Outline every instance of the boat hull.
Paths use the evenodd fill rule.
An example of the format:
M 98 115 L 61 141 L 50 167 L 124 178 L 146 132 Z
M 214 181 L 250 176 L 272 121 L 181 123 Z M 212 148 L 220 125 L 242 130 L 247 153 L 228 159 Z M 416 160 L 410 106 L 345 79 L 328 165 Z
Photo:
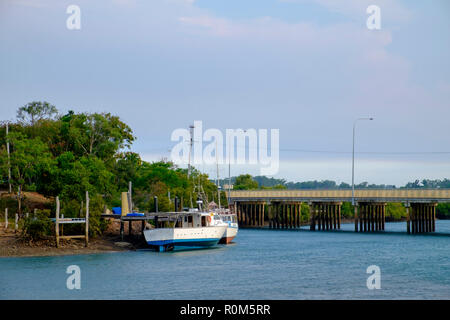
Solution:
M 166 251 L 176 247 L 208 247 L 216 245 L 225 233 L 227 226 L 212 226 L 210 227 L 188 228 L 161 228 L 146 230 L 144 230 L 144 235 L 148 245 L 158 247 L 159 251 Z
M 238 227 L 228 226 L 224 234 L 220 240 L 219 241 L 220 244 L 227 244 L 231 243 L 237 234 L 238 230 Z

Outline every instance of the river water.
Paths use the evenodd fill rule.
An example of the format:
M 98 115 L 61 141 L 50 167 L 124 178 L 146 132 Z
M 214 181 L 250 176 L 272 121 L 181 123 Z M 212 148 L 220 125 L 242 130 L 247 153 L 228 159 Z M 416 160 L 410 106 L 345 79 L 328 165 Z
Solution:
M 234 244 L 207 249 L 159 253 L 147 250 L 74 256 L 44 257 L 0 258 L 0 299 L 450 299 L 450 221 L 436 221 L 436 235 L 407 235 L 405 223 L 386 223 L 386 234 L 353 233 L 353 224 L 342 225 L 343 231 L 329 232 L 310 232 L 305 228 L 299 231 L 281 230 L 259 230 L 241 229 Z M 66 268 L 71 265 L 78 265 L 81 271 L 81 290 L 69 290 L 66 286 Z M 368 290 L 366 282 L 369 276 L 366 272 L 371 264 L 380 267 L 381 289 Z

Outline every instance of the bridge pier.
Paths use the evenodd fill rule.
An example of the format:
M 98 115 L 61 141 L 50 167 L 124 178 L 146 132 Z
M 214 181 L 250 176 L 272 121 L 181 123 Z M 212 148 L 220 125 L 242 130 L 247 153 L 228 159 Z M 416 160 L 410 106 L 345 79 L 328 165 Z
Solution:
M 385 213 L 386 203 L 360 202 L 355 205 L 355 232 L 371 232 L 384 231 L 385 225 Z
M 435 232 L 435 216 L 437 203 L 412 203 L 406 205 L 407 215 L 407 234 L 415 234 Z
M 269 208 L 269 213 L 268 217 L 269 223 L 269 227 L 272 229 L 292 229 L 297 228 L 301 226 L 301 202 L 293 202 L 277 201 L 268 206 Z
M 309 202 L 310 214 L 310 230 L 315 232 L 317 224 L 317 231 L 326 230 L 335 230 L 340 229 L 341 219 L 341 208 L 342 202 Z
M 240 227 L 264 227 L 264 222 L 265 202 L 261 201 L 251 202 L 235 202 L 234 204 L 237 215 L 238 222 Z

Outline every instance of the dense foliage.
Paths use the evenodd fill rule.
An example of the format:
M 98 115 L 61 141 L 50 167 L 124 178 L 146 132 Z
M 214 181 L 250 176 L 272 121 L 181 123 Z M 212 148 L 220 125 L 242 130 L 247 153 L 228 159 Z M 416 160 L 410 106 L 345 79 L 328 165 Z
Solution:
M 153 197 L 158 196 L 160 210 L 173 210 L 174 196 L 180 198 L 183 206 L 189 206 L 197 200 L 197 186 L 201 186 L 209 200 L 217 200 L 217 187 L 203 174 L 193 169 L 189 180 L 186 169 L 177 168 L 173 163 L 164 161 L 152 163 L 143 161 L 139 155 L 129 150 L 135 138 L 130 127 L 115 116 L 108 113 L 77 113 L 70 111 L 64 115 L 59 115 L 56 107 L 46 102 L 32 102 L 18 109 L 16 122 L 9 124 L 9 133 L 6 137 L 6 123 L 2 123 L 0 129 L 0 189 L 8 190 L 8 167 L 11 166 L 11 181 L 14 191 L 35 191 L 48 197 L 59 196 L 62 204 L 61 213 L 67 217 L 83 215 L 82 202 L 85 197 L 85 192 L 89 191 L 91 202 L 91 233 L 96 234 L 101 233 L 104 228 L 99 218 L 105 206 L 120 206 L 120 193 L 128 190 L 128 182 L 132 181 L 134 207 L 140 211 L 154 210 Z M 27 229 L 33 230 L 35 222 L 27 222 Z M 10 145 L 10 157 L 8 158 L 6 146 L 8 140 Z M 222 205 L 226 205 L 226 196 L 221 196 Z M 23 207 L 22 213 L 33 208 Z

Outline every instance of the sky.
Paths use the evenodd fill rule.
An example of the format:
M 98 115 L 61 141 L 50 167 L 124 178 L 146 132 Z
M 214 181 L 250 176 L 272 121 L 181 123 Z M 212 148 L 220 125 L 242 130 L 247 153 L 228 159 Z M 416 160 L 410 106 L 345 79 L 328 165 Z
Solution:
M 186 128 L 196 120 L 202 121 L 204 129 L 215 128 L 225 133 L 225 129 L 279 129 L 280 166 L 275 177 L 293 181 L 329 179 L 349 183 L 351 179 L 352 126 L 355 118 L 371 116 L 375 121 L 358 121 L 356 129 L 355 182 L 402 185 L 413 180 L 450 178 L 450 5 L 449 1 L 301 0 L 69 0 L 0 0 L 0 120 L 14 120 L 18 107 L 35 100 L 52 102 L 62 113 L 72 110 L 79 112 L 108 112 L 117 115 L 131 127 L 137 139 L 132 148 L 146 160 L 153 161 L 168 157 L 176 142 L 170 141 L 174 129 Z M 78 5 L 81 11 L 81 30 L 69 30 L 66 25 L 68 5 Z M 380 30 L 369 30 L 366 25 L 369 4 L 380 7 L 381 26 Z M 233 165 L 231 175 L 247 172 L 256 175 L 260 172 L 258 165 Z M 215 166 L 199 165 L 199 169 L 216 176 Z M 220 165 L 220 176 L 228 176 L 228 166 Z

